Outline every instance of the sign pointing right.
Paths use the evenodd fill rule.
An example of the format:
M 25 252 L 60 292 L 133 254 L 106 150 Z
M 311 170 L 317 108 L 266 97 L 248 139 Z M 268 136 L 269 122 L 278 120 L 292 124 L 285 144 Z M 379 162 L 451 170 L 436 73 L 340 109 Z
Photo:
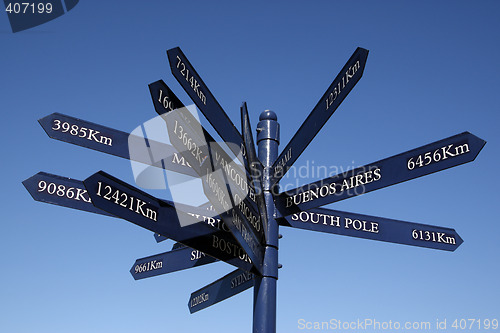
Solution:
M 436 226 L 396 220 L 373 216 L 327 209 L 323 208 L 316 208 L 288 216 L 279 220 L 280 225 L 296 228 L 320 232 L 336 234 L 354 237 L 421 247 L 437 249 L 442 250 L 453 251 L 461 245 L 463 241 L 454 229 Z
M 376 162 L 300 187 L 293 190 L 284 192 L 275 197 L 276 206 L 284 217 L 305 210 L 321 206 L 416 178 L 462 164 L 473 161 L 487 142 L 468 132 L 459 134 Z
M 361 78 L 363 73 L 368 55 L 368 50 L 358 47 L 354 53 L 337 76 L 314 108 L 276 160 L 273 166 L 275 171 L 274 178 L 275 183 L 283 177 L 304 150 L 314 138 L 326 122 Z
M 206 286 L 192 293 L 189 300 L 188 306 L 191 313 L 199 311 L 224 300 L 233 296 L 246 290 L 254 285 L 254 274 L 238 269 L 234 271 Z

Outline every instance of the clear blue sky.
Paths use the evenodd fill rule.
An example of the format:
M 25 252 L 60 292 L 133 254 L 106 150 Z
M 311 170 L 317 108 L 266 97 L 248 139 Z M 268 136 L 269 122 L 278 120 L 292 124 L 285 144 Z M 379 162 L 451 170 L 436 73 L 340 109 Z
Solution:
M 239 105 L 246 100 L 254 129 L 261 111 L 274 109 L 281 125 L 281 147 L 285 146 L 358 45 L 370 51 L 364 76 L 295 165 L 360 166 L 467 130 L 488 142 L 474 162 L 334 204 L 330 208 L 454 228 L 465 241 L 454 253 L 340 236 L 281 228 L 279 260 L 283 265 L 278 282 L 278 332 L 299 332 L 298 321 L 348 321 L 370 318 L 380 321 L 430 321 L 447 319 L 449 327 L 455 318 L 500 319 L 500 222 L 498 218 L 499 112 L 500 2 L 494 1 L 238 1 L 81 1 L 73 10 L 52 22 L 13 35 L 5 13 L 0 14 L 2 141 L 2 183 L 0 228 L 2 273 L 0 279 L 0 331 L 49 333 L 68 332 L 250 332 L 252 323 L 252 294 L 251 290 L 191 316 L 186 305 L 191 292 L 234 270 L 230 265 L 220 263 L 135 282 L 128 271 L 136 259 L 170 250 L 171 243 L 155 243 L 152 233 L 128 222 L 33 201 L 20 182 L 41 170 L 82 180 L 100 169 L 133 183 L 130 164 L 125 160 L 49 139 L 36 120 L 56 111 L 129 132 L 155 115 L 147 85 L 162 78 L 187 105 L 191 103 L 170 72 L 165 50 L 179 45 L 239 129 Z M 300 180 L 304 184 L 318 179 L 312 177 Z

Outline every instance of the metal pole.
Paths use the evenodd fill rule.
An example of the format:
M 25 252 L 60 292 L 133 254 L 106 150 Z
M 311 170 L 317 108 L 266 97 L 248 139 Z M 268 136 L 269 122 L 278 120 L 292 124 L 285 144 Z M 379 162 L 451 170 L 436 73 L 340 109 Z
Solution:
M 275 218 L 276 209 L 274 203 L 271 191 L 271 182 L 272 172 L 271 167 L 278 156 L 279 134 L 279 125 L 276 114 L 271 111 L 267 110 L 260 115 L 257 130 L 257 135 L 258 155 L 264 167 L 263 180 L 263 188 L 267 211 L 268 221 L 264 260 L 263 276 L 255 277 L 254 296 L 253 327 L 253 333 L 276 333 L 276 303 L 278 271 L 278 241 L 279 235 L 278 224 Z

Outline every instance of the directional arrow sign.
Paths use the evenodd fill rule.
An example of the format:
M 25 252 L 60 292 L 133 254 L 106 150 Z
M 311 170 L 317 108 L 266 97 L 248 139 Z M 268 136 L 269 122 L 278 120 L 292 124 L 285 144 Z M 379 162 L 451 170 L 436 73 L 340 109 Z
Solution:
M 169 238 L 247 271 L 251 271 L 254 267 L 250 259 L 243 249 L 239 246 L 233 236 L 225 231 L 220 230 L 205 223 L 195 223 L 199 221 L 190 215 L 177 210 L 169 203 L 158 199 L 101 171 L 84 180 L 84 184 L 94 205 L 99 208 L 149 230 Z M 187 220 L 192 219 L 192 223 L 186 226 L 181 226 L 179 219 Z
M 263 244 L 264 236 L 260 215 L 253 209 L 253 205 L 247 195 L 250 189 L 245 172 L 239 172 L 236 164 L 232 162 L 224 151 L 202 127 L 186 108 L 182 108 L 168 113 L 164 116 L 166 121 L 170 139 L 173 146 L 178 149 L 186 160 L 200 176 L 205 194 L 212 204 L 219 215 L 249 256 L 257 269 L 261 272 L 263 261 Z
M 266 232 L 268 224 L 267 217 L 267 210 L 263 192 L 262 182 L 263 172 L 263 165 L 257 157 L 250 123 L 246 102 L 244 102 L 240 109 L 241 113 L 242 130 L 244 143 L 247 154 L 247 159 L 252 180 L 252 184 L 255 191 L 255 197 L 258 208 L 263 221 L 264 232 Z
M 469 162 L 474 160 L 486 142 L 468 132 L 460 134 L 426 145 L 344 173 L 312 183 L 290 191 L 284 192 L 275 198 L 276 206 L 284 217 L 302 211 L 321 206 L 409 180 Z
M 202 112 L 223 140 L 228 143 L 234 143 L 229 147 L 237 157 L 243 146 L 243 141 L 240 134 L 226 113 L 222 108 L 196 71 L 178 46 L 167 51 L 167 55 L 172 73 L 177 80 Z
M 173 92 L 161 79 L 150 84 L 149 87 L 155 109 L 158 114 L 162 115 L 170 132 L 169 136 L 173 144 L 179 151 L 186 162 L 201 178 L 216 169 L 222 168 L 231 182 L 231 189 L 237 193 L 245 201 L 245 205 L 249 206 L 253 214 L 257 214 L 257 208 L 253 201 L 255 196 L 253 187 L 249 185 L 245 171 L 241 169 L 239 165 L 233 162 L 226 152 L 192 115 L 184 106 Z M 229 147 L 235 145 L 229 144 Z M 248 200 L 247 196 L 252 199 Z
M 379 217 L 346 212 L 321 208 L 316 208 L 288 216 L 279 220 L 280 225 L 308 230 L 342 235 L 388 242 L 443 250 L 454 251 L 463 241 L 454 229 L 416 223 L 401 221 Z
M 213 217 L 209 217 L 203 216 L 202 218 L 209 224 L 213 226 L 217 226 L 219 228 L 223 228 L 224 230 L 224 224 L 223 224 L 218 216 Z M 207 215 L 213 215 L 214 212 L 213 207 L 210 202 L 201 205 L 196 208 L 200 208 L 205 209 L 208 211 Z M 168 238 L 161 235 L 155 233 L 154 236 L 157 243 L 159 243 L 168 239 Z M 175 243 L 183 246 L 185 246 L 179 243 Z M 189 209 L 186 211 L 189 212 Z M 174 205 L 174 203 L 171 204 Z M 225 230 L 228 231 L 230 230 Z
M 274 182 L 279 181 L 285 174 L 317 134 L 362 76 L 365 66 L 368 54 L 368 50 L 358 47 L 357 49 L 345 65 L 322 97 L 279 156 L 273 166 L 275 171 Z
M 204 265 L 218 261 L 218 260 L 199 251 L 185 246 L 163 253 L 136 260 L 130 271 L 130 272 L 135 280 L 156 276 L 182 270 Z
M 146 142 L 144 138 L 131 135 L 128 133 L 90 122 L 58 113 L 54 113 L 39 120 L 39 122 L 49 137 L 55 139 L 127 159 L 158 167 L 163 168 L 162 161 L 163 161 L 165 169 L 196 177 L 197 175 L 190 167 L 185 165 L 179 157 L 177 151 L 170 145 L 162 143 L 150 141 Z M 130 155 L 129 148 L 130 143 L 137 147 L 148 146 L 154 146 L 156 151 L 162 151 L 164 158 L 157 161 L 152 161 L 150 155 L 140 154 L 136 154 Z
M 79 180 L 46 173 L 40 172 L 22 182 L 34 200 L 66 207 L 114 217 L 116 216 L 94 206 L 86 189 L 83 182 Z M 193 217 L 198 221 L 202 221 L 208 225 L 228 233 L 230 232 L 221 220 L 216 216 L 212 216 L 214 212 L 203 207 L 193 207 L 176 203 L 176 208 L 181 209 L 181 211 Z M 158 242 L 168 239 L 168 238 L 158 234 L 154 234 Z M 165 200 L 166 203 L 173 206 L 173 202 Z
M 244 272 L 240 270 L 236 270 L 216 281 L 192 293 L 189 300 L 188 305 L 190 312 L 193 313 L 199 311 L 224 300 L 248 289 L 254 285 L 254 275 L 251 273 Z
M 107 212 L 97 208 L 93 205 L 89 196 L 82 182 L 78 180 L 59 176 L 43 172 L 40 172 L 22 182 L 23 184 L 34 200 L 90 212 L 110 216 L 114 216 Z
M 93 205 L 89 195 L 82 181 L 75 179 L 51 174 L 43 172 L 40 172 L 22 182 L 34 200 L 66 207 L 108 216 L 117 217 L 105 211 L 97 208 Z M 195 218 L 196 220 L 201 221 L 212 227 L 229 232 L 218 217 L 212 217 L 213 212 L 207 210 L 203 208 L 188 206 L 189 205 L 176 204 L 176 208 L 180 208 L 181 211 Z M 157 234 L 159 239 L 164 240 L 169 239 L 165 237 Z M 173 206 L 174 202 L 163 200 L 168 204 Z

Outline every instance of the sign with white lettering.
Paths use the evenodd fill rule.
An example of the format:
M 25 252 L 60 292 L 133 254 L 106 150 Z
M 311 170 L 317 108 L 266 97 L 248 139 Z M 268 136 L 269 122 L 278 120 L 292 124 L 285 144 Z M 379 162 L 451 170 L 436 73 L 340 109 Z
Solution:
M 280 225 L 308 230 L 342 235 L 388 242 L 450 251 L 454 251 L 463 241 L 454 229 L 390 219 L 379 217 L 320 208 L 316 208 L 287 216 L 279 220 Z
M 182 153 L 181 155 L 200 177 L 204 177 L 215 169 L 222 169 L 229 180 L 231 190 L 238 193 L 239 198 L 243 198 L 244 203 L 255 217 L 257 214 L 257 208 L 255 204 L 255 191 L 249 182 L 245 170 L 241 169 L 240 165 L 234 162 L 222 147 L 196 119 L 184 106 L 173 92 L 161 79 L 149 85 L 150 91 L 155 109 L 158 114 L 163 116 L 171 133 L 169 133 L 172 142 Z M 212 158 L 213 169 L 209 168 L 210 157 Z M 259 232 L 260 226 L 255 226 L 257 233 Z M 205 168 L 200 166 L 206 161 Z M 242 200 L 236 199 L 237 203 Z M 173 113 L 169 113 L 175 110 L 178 110 Z
M 251 271 L 254 267 L 249 257 L 230 233 L 220 230 L 205 223 L 197 223 L 199 220 L 192 216 L 175 209 L 172 205 L 165 201 L 156 198 L 118 179 L 101 171 L 84 180 L 84 184 L 94 205 L 99 208 L 144 228 L 179 242 L 233 265 L 246 271 Z M 192 220 L 192 224 L 181 226 L 179 219 Z
M 214 226 L 220 229 L 224 229 L 225 230 L 225 225 L 221 221 L 220 217 L 216 216 L 212 217 L 208 217 L 203 214 L 199 215 L 203 215 L 200 219 L 201 221 L 201 218 L 205 221 L 210 225 Z M 207 202 L 197 207 L 197 209 L 204 209 L 208 211 L 206 214 L 212 216 L 215 212 L 213 209 L 213 207 L 210 202 Z M 168 239 L 168 238 L 156 233 L 155 232 L 154 236 L 157 243 L 159 243 Z M 179 243 L 175 243 L 174 245 L 185 246 Z M 189 213 L 191 209 L 187 209 L 185 212 Z M 176 205 L 176 203 L 172 203 L 172 205 Z M 226 230 L 227 231 L 229 232 L 229 230 Z
M 202 182 L 204 192 L 218 214 L 231 231 L 236 239 L 248 254 L 257 269 L 261 272 L 264 253 L 262 245 L 264 238 L 260 215 L 254 210 L 247 195 L 250 189 L 245 172 L 237 173 L 238 166 L 228 158 L 224 151 L 202 127 L 186 108 L 182 108 L 166 113 L 165 118 L 171 143 L 176 148 L 199 175 Z
M 239 268 L 220 279 L 192 293 L 188 303 L 189 311 L 193 313 L 215 304 L 254 286 L 254 331 L 275 331 L 276 314 L 275 301 L 279 265 L 278 256 L 279 225 L 294 228 L 448 251 L 454 251 L 464 242 L 454 229 L 327 209 L 318 207 L 473 161 L 485 144 L 484 140 L 466 132 L 288 191 L 277 194 L 279 182 L 362 77 L 369 51 L 360 48 L 356 50 L 271 167 L 270 162 L 278 156 L 279 126 L 276 115 L 271 112 L 262 113 L 258 127 L 259 156 L 264 157 L 264 166 L 257 157 L 246 101 L 240 108 L 242 136 L 179 48 L 166 51 L 172 73 L 225 142 L 217 143 L 210 133 L 202 127 L 194 106 L 186 107 L 161 79 L 148 85 L 155 110 L 167 124 L 168 139 L 164 134 L 164 123 L 148 122 L 132 131 L 133 135 L 57 113 L 41 118 L 39 122 L 50 137 L 124 158 L 199 178 L 209 202 L 196 207 L 157 198 L 102 171 L 95 173 L 82 182 L 41 172 L 22 182 L 35 200 L 120 218 L 154 232 L 157 243 L 170 238 L 176 242 L 170 251 L 138 259 L 129 271 L 135 280 L 156 276 L 208 264 L 221 260 Z M 162 171 L 132 164 L 136 183 L 157 188 L 157 176 L 171 175 Z M 192 197 L 193 191 L 183 186 L 182 191 Z M 175 176 L 175 184 L 181 183 L 180 177 Z M 156 141 L 169 141 L 173 146 Z
M 264 233 L 266 233 L 268 224 L 267 217 L 267 210 L 263 192 L 262 182 L 263 172 L 263 168 L 262 164 L 258 158 L 256 152 L 249 118 L 246 101 L 244 102 L 240 109 L 241 113 L 241 118 L 243 138 L 247 156 L 248 168 L 250 172 L 253 187 L 255 191 L 255 198 L 261 218 L 262 217 Z
M 177 151 L 170 145 L 151 141 L 146 144 L 144 138 L 131 135 L 125 132 L 80 119 L 58 113 L 54 113 L 39 120 L 40 124 L 50 138 L 88 148 L 112 155 L 161 168 L 165 167 L 165 169 L 196 177 L 197 175 L 190 167 L 183 164 L 178 155 Z M 130 155 L 129 148 L 130 142 L 135 146 L 155 146 L 157 151 L 162 151 L 164 158 L 157 161 L 152 161 L 149 155 L 141 154 L 136 154 Z
M 277 159 L 273 166 L 275 171 L 274 178 L 274 183 L 280 180 L 286 173 L 321 129 L 349 93 L 361 78 L 365 67 L 368 54 L 368 50 L 358 47 L 341 71 L 334 80 L 330 86 L 287 145 Z
M 468 132 L 459 134 L 373 163 L 366 165 L 338 175 L 315 182 L 290 191 L 284 192 L 275 197 L 276 206 L 283 216 L 289 215 L 314 208 L 396 184 L 473 161 L 487 142 Z
M 200 251 L 184 246 L 176 248 L 171 251 L 151 256 L 145 258 L 137 259 L 131 269 L 130 272 L 135 280 L 156 276 L 182 270 L 204 265 L 218 261 L 216 258 L 211 257 Z
M 185 107 L 185 106 L 173 92 L 165 83 L 163 80 L 158 80 L 148 85 L 152 99 L 154 107 L 156 112 L 160 115 Z
M 35 175 L 27 179 L 22 182 L 26 189 L 30 194 L 34 200 L 38 201 L 62 206 L 80 210 L 109 216 L 114 216 L 107 212 L 98 208 L 93 205 L 85 187 L 81 181 L 74 179 L 55 175 L 43 172 L 40 172 Z
M 105 211 L 94 206 L 82 181 L 75 179 L 51 174 L 43 172 L 40 172 L 22 182 L 34 200 L 80 210 L 108 216 L 117 217 Z M 196 219 L 198 221 L 202 221 L 210 226 L 218 229 L 230 233 L 229 229 L 223 223 L 218 216 L 213 216 L 214 212 L 205 205 L 201 207 L 194 207 L 176 203 L 176 208 Z M 169 238 L 155 233 L 155 237 L 158 243 Z M 169 205 L 174 206 L 174 203 L 168 200 L 163 200 Z
M 224 300 L 244 291 L 248 289 L 254 285 L 254 276 L 252 273 L 244 272 L 240 270 L 236 270 L 232 272 L 208 285 L 192 293 L 188 303 L 188 307 L 191 313 L 199 311 Z
M 232 122 L 191 64 L 179 47 L 167 50 L 167 55 L 172 73 L 177 80 L 201 111 L 223 140 L 227 143 L 231 143 L 230 148 L 237 157 L 243 148 L 243 141 L 239 132 Z M 243 151 L 243 159 L 245 157 L 244 150 Z

